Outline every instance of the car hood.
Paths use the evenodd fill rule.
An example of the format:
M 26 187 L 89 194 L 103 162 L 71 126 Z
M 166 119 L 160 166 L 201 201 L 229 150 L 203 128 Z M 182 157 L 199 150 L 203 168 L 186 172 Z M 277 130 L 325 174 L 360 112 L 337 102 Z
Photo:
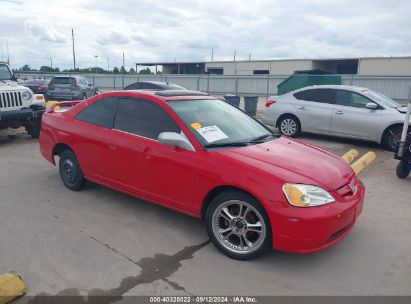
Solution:
M 405 115 L 407 108 L 407 106 L 402 107 L 396 108 L 400 113 L 404 113 Z
M 0 90 L 3 91 L 8 91 L 13 90 L 11 91 L 20 90 L 29 90 L 27 87 L 20 85 L 16 82 L 7 80 L 3 80 L 5 81 L 0 81 Z
M 261 144 L 231 149 L 219 150 L 217 153 L 267 172 L 283 180 L 283 182 L 302 183 L 320 186 L 328 191 L 333 191 L 340 188 L 345 185 L 354 173 L 350 166 L 339 157 L 320 148 L 285 137 L 281 137 Z

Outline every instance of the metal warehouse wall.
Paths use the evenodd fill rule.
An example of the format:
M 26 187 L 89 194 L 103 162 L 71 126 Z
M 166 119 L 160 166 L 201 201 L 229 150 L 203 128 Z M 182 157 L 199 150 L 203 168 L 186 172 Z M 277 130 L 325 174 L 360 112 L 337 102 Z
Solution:
M 358 74 L 366 76 L 374 75 L 389 76 L 411 76 L 411 57 L 405 57 L 403 58 L 366 58 L 360 59 L 359 63 Z

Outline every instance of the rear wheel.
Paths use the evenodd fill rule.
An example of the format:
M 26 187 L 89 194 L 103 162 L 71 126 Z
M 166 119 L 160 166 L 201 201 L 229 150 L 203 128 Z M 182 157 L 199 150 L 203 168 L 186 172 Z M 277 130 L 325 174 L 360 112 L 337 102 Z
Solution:
M 269 221 L 265 211 L 255 198 L 247 194 L 237 190 L 230 190 L 219 194 L 212 200 L 206 212 L 205 219 L 207 230 L 211 240 L 216 247 L 226 255 L 231 258 L 241 260 L 247 260 L 252 259 L 262 254 L 271 244 L 271 229 Z
M 402 131 L 402 127 L 400 126 L 394 126 L 390 128 L 385 132 L 383 143 L 383 144 L 386 149 L 390 151 L 395 151 L 400 141 Z
M 396 173 L 399 178 L 404 178 L 408 177 L 411 171 L 411 163 L 405 160 L 401 160 L 398 164 L 396 169 Z
M 77 159 L 73 152 L 68 149 L 63 151 L 60 155 L 59 166 L 59 170 L 60 176 L 65 186 L 71 190 L 75 191 L 79 191 L 84 187 L 86 183 L 86 179 L 85 179 Z
M 278 129 L 281 135 L 283 135 L 291 137 L 297 137 L 301 130 L 300 122 L 295 116 L 289 115 L 281 118 L 278 123 Z

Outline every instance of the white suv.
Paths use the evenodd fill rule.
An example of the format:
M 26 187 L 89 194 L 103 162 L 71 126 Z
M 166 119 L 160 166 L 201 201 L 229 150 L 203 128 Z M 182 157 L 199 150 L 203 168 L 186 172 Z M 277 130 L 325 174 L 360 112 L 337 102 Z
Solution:
M 41 117 L 45 109 L 45 100 L 43 94 L 35 94 L 28 88 L 17 84 L 17 79 L 15 74 L 14 76 L 6 62 L 0 62 L 0 129 L 10 128 L 17 128 L 24 126 L 29 135 L 34 138 L 38 138 L 40 130 Z

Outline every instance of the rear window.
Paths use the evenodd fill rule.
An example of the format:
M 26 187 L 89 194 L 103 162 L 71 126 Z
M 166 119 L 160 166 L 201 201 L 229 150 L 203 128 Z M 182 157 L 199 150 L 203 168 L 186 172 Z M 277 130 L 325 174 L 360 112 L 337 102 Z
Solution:
M 53 84 L 71 84 L 75 82 L 75 78 L 65 77 L 56 77 L 58 78 L 53 78 L 52 81 Z

